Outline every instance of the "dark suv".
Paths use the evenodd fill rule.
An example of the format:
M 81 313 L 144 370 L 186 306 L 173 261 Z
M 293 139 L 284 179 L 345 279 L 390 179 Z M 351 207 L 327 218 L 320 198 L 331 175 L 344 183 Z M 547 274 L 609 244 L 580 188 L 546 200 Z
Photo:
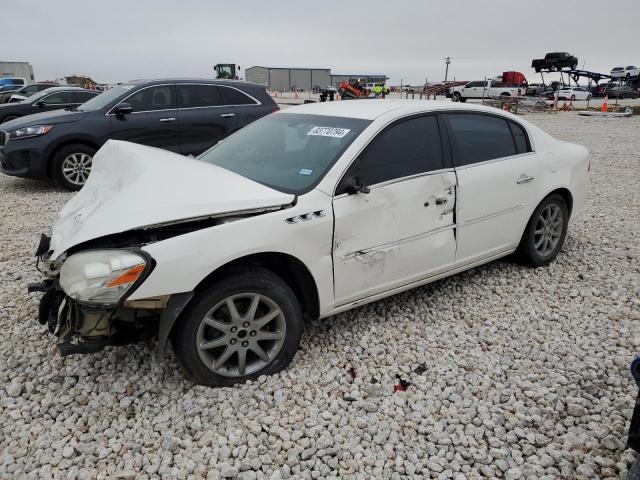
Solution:
M 263 86 L 234 80 L 171 80 L 134 81 L 114 87 L 83 104 L 78 108 L 28 116 L 0 125 L 0 171 L 9 175 L 31 178 L 52 178 L 61 186 L 70 190 L 79 190 L 84 184 L 90 172 L 92 159 L 96 151 L 109 139 L 124 140 L 165 149 L 186 155 L 198 155 L 238 129 L 278 109 L 276 105 Z

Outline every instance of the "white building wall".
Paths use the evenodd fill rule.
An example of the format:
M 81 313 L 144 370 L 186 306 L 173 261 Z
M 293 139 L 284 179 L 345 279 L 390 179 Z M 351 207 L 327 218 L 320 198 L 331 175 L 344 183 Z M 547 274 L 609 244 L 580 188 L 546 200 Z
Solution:
M 33 67 L 27 62 L 6 62 L 0 61 L 0 77 L 9 77 L 24 78 L 27 85 L 34 83 L 35 78 L 34 77 Z

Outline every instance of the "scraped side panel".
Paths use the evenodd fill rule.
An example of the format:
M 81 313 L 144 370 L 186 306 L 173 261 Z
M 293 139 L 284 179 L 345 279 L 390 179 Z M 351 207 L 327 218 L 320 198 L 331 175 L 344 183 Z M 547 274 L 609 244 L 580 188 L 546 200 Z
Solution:
M 335 231 L 333 252 L 336 302 L 340 304 L 387 290 L 449 267 L 453 262 L 455 251 L 454 219 L 455 201 L 455 175 L 452 171 L 416 177 L 372 188 L 370 194 L 356 194 L 334 199 Z

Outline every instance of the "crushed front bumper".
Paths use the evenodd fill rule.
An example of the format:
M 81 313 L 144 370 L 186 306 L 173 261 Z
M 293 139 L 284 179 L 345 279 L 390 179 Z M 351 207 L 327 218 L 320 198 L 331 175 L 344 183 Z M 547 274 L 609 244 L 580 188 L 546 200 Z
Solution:
M 61 355 L 81 354 L 98 352 L 108 345 L 122 345 L 142 340 L 148 341 L 157 334 L 158 338 L 156 350 L 159 357 L 167 345 L 174 324 L 194 295 L 193 291 L 184 292 L 130 301 L 125 298 L 113 305 L 99 305 L 78 301 L 66 295 L 59 283 L 60 270 L 65 259 L 64 255 L 55 260 L 51 260 L 50 238 L 42 234 L 35 256 L 38 260 L 36 267 L 46 278 L 41 282 L 29 284 L 27 291 L 43 293 L 39 303 L 38 320 L 42 325 L 47 325 L 50 332 L 59 338 L 58 348 Z
M 114 321 L 116 317 L 117 308 L 110 306 L 96 306 L 82 304 L 65 295 L 56 280 L 47 279 L 43 282 L 29 285 L 29 292 L 39 291 L 44 293 L 40 300 L 38 312 L 38 320 L 40 324 L 47 325 L 50 332 L 58 337 L 62 341 L 57 345 L 61 355 L 81 354 L 92 353 L 102 350 L 105 346 L 122 344 L 126 341 L 119 333 L 120 329 L 114 329 Z

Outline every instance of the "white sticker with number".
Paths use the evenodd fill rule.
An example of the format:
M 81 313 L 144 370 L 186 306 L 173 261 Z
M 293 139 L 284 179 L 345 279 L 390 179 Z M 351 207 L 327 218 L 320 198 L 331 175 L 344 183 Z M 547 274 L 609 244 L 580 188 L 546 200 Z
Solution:
M 350 131 L 350 129 L 341 128 L 333 127 L 314 127 L 306 134 L 313 136 L 320 136 L 336 138 L 342 138 L 347 135 Z

